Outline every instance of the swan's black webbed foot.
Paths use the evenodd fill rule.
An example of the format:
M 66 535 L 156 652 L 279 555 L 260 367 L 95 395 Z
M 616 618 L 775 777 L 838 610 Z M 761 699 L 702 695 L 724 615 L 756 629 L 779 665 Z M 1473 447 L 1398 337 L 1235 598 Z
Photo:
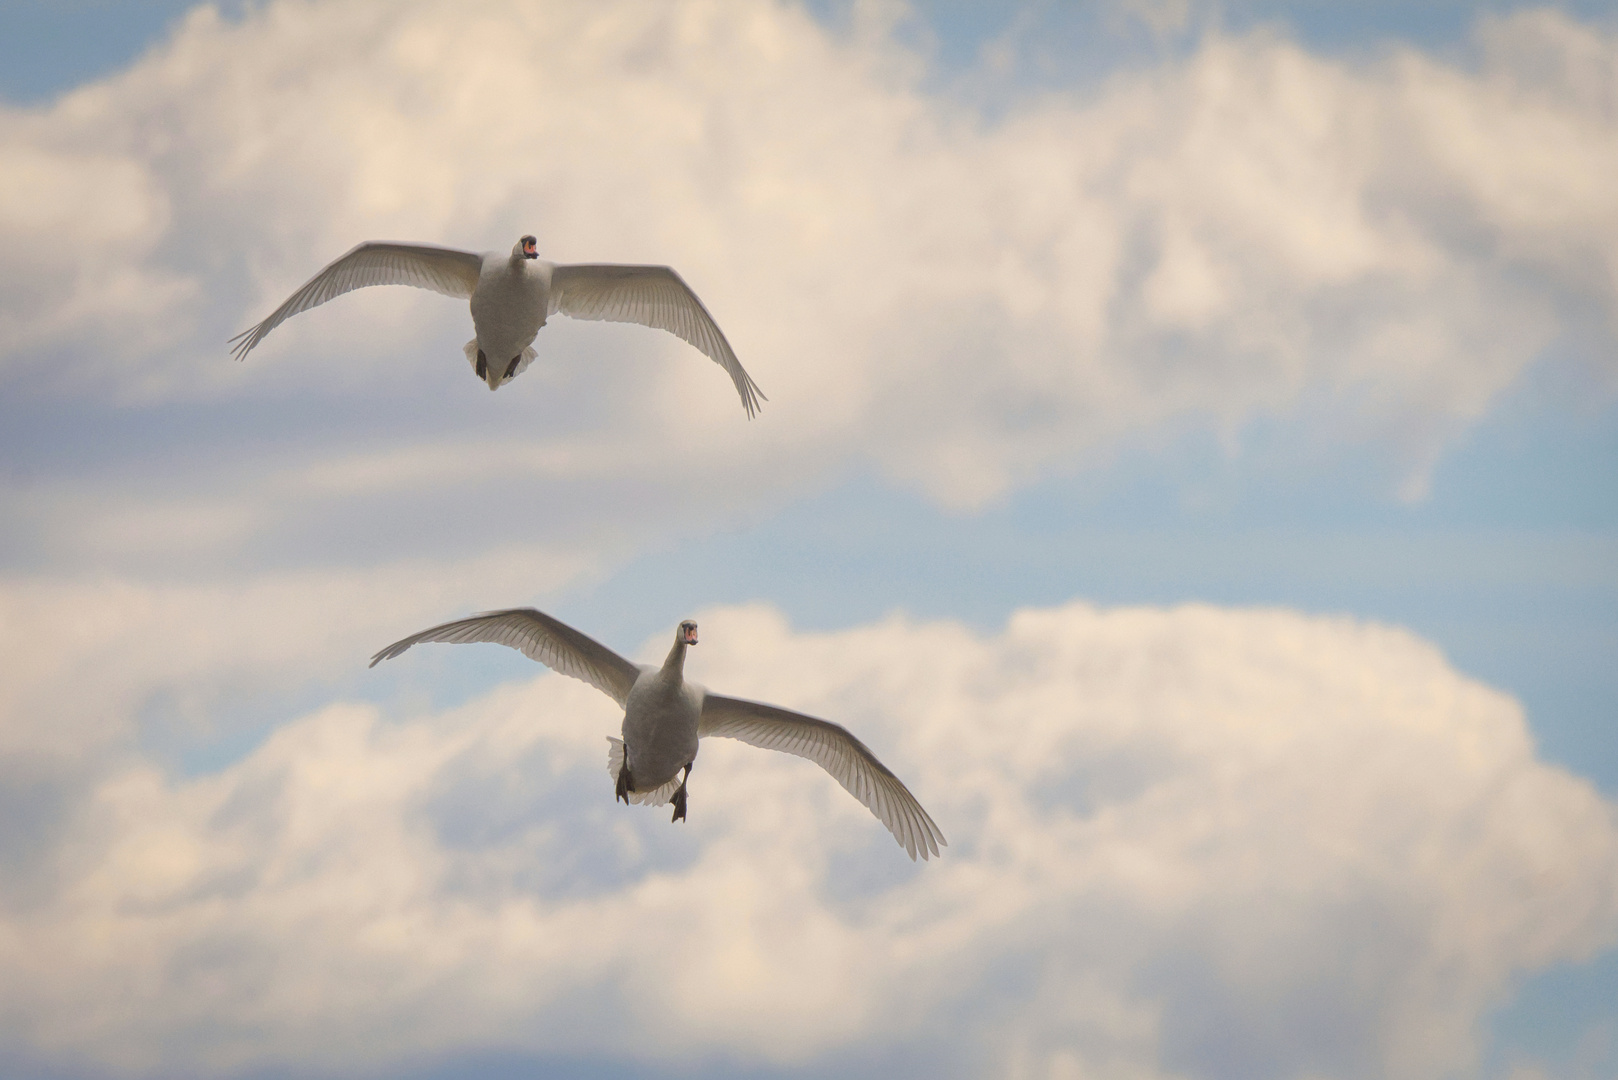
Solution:
M 674 793 L 671 800 L 674 807 L 671 823 L 681 820 L 686 820 L 687 794 L 686 782 L 688 781 L 692 765 L 689 762 L 685 769 L 685 775 L 682 779 L 681 783 Z
M 477 351 L 475 368 L 477 377 L 481 380 L 487 381 L 487 359 L 484 352 L 481 348 Z
M 503 377 L 503 381 L 511 379 L 514 375 L 521 358 L 521 353 L 513 357 L 508 365 Z
M 622 798 L 626 805 L 630 803 L 629 794 L 633 789 L 633 780 L 627 762 L 627 752 L 626 759 L 620 768 L 615 791 L 615 802 Z

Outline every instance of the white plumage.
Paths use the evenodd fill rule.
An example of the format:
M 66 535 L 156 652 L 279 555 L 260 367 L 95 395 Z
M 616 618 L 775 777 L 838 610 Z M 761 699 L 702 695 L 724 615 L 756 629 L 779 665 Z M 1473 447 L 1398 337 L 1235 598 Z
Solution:
M 463 349 L 477 374 L 493 390 L 519 375 L 537 355 L 530 344 L 550 316 L 559 313 L 580 319 L 636 323 L 671 332 L 716 361 L 731 378 L 750 419 L 765 397 L 743 368 L 724 335 L 699 298 L 671 267 L 650 265 L 555 264 L 536 258 L 534 237 L 524 235 L 508 256 L 498 252 L 476 253 L 416 243 L 364 242 L 322 269 L 261 322 L 230 340 L 239 361 L 286 319 L 356 289 L 381 285 L 410 285 L 469 301 L 476 335 Z
M 700 737 L 725 737 L 803 757 L 820 765 L 884 824 L 912 859 L 933 857 L 946 842 L 940 829 L 905 786 L 857 737 L 836 724 L 765 704 L 713 694 L 682 676 L 687 647 L 697 644 L 697 624 L 688 620 L 680 624 L 673 647 L 662 666 L 637 665 L 567 625 L 535 609 L 508 609 L 474 616 L 421 631 L 385 648 L 372 657 L 372 666 L 421 642 L 492 642 L 515 648 L 556 671 L 595 686 L 625 709 L 621 740 L 609 738 L 609 768 L 618 785 L 618 796 L 628 801 L 658 805 L 673 801 L 675 820 L 685 817 L 686 785 Z

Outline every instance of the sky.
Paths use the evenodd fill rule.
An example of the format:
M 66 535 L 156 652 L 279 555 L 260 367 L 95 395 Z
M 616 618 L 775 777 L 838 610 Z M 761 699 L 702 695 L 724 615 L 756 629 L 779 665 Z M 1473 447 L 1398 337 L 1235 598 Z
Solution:
M 1323 4 L 1144 0 L 1028 4 L 414 3 L 73 3 L 0 6 L 0 971 L 0 1072 L 25 1079 L 628 1076 L 1594 1079 L 1618 1072 L 1618 216 L 1618 16 L 1608 4 Z M 433 622 L 534 604 L 639 661 L 660 658 L 681 617 L 703 626 L 688 672 L 706 685 L 844 722 L 905 780 L 951 841 L 938 860 L 913 864 L 863 808 L 809 763 L 719 741 L 702 748 L 685 824 L 613 802 L 604 749 L 620 718 L 602 695 L 495 646 L 425 646 L 371 670 L 373 651 Z M 749 422 L 722 371 L 669 334 L 555 318 L 525 374 L 492 395 L 465 366 L 465 306 L 419 289 L 367 289 L 292 319 L 239 364 L 224 344 L 354 242 L 387 237 L 498 251 L 532 231 L 546 259 L 669 263 L 700 293 L 769 401 Z

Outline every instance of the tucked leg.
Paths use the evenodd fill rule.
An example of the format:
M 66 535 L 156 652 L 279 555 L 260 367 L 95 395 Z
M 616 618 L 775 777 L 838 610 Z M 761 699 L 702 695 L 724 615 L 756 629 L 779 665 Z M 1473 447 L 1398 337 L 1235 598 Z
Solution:
M 629 804 L 629 794 L 633 789 L 633 781 L 628 764 L 627 748 L 626 747 L 625 758 L 617 777 L 615 800 L 622 799 L 626 805 Z
M 477 352 L 475 369 L 478 379 L 486 381 L 487 377 L 487 359 L 484 351 L 480 348 Z
M 521 353 L 513 357 L 507 367 L 504 373 L 503 380 L 510 380 L 514 375 L 521 359 Z
M 687 783 L 693 763 L 688 763 L 685 767 L 685 774 L 671 799 L 674 809 L 671 822 L 687 819 L 686 809 L 687 805 Z

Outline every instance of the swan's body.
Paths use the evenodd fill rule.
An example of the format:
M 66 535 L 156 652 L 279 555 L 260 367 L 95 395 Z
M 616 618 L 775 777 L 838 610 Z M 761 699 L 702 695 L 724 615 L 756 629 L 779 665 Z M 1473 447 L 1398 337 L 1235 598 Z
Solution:
M 501 259 L 494 253 L 486 253 L 482 258 L 476 285 L 470 296 L 470 307 L 476 335 L 466 351 L 477 373 L 494 390 L 520 372 L 534 356 L 530 346 L 549 315 L 554 265 L 535 259 Z M 503 360 L 504 364 L 490 364 L 488 358 Z
M 705 692 L 701 686 L 684 681 L 683 667 L 687 646 L 697 644 L 696 623 L 682 623 L 670 652 L 660 669 L 641 665 L 624 703 L 621 750 L 615 746 L 608 762 L 619 761 L 614 771 L 619 795 L 627 802 L 632 794 L 646 796 L 641 800 L 661 805 L 660 795 L 676 801 L 675 819 L 685 817 L 684 782 L 674 792 L 663 792 L 683 767 L 688 773 L 698 749 L 700 719 Z
M 679 625 L 673 647 L 661 666 L 637 665 L 560 621 L 533 609 L 512 609 L 484 614 L 430 628 L 388 646 L 372 658 L 372 666 L 423 642 L 494 642 L 515 648 L 562 674 L 589 682 L 625 708 L 621 740 L 610 739 L 609 770 L 615 779 L 617 796 L 628 802 L 675 805 L 673 820 L 686 818 L 686 786 L 701 737 L 726 737 L 808 758 L 821 766 L 876 815 L 913 859 L 937 855 L 945 837 L 907 788 L 855 737 L 839 725 L 756 702 L 709 693 L 682 675 L 687 648 L 697 644 L 697 624 L 688 620 Z
M 359 245 L 317 273 L 260 323 L 231 339 L 235 358 L 242 359 L 273 329 L 288 318 L 355 289 L 386 284 L 410 285 L 469 300 L 476 335 L 463 349 L 479 378 L 493 391 L 522 372 L 536 355 L 531 343 L 551 315 L 559 313 L 582 319 L 638 323 L 671 332 L 696 347 L 727 370 L 750 418 L 756 413 L 763 397 L 700 300 L 675 271 L 666 266 L 602 264 L 554 264 L 537 258 L 534 237 L 524 236 L 508 255 L 499 252 L 475 253 L 417 243 L 367 242 Z

